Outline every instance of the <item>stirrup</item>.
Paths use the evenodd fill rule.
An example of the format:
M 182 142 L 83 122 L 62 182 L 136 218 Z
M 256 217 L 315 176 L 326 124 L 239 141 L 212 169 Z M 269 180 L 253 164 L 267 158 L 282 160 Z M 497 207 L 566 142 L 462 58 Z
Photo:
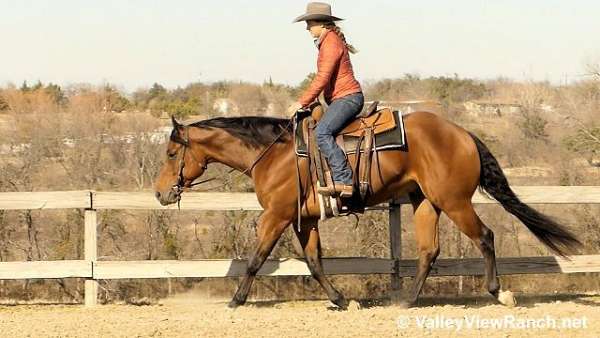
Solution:
M 338 183 L 332 186 L 320 187 L 318 187 L 317 192 L 325 196 L 338 196 L 343 198 L 347 198 L 352 196 L 354 191 L 354 186 L 352 185 L 346 185 Z

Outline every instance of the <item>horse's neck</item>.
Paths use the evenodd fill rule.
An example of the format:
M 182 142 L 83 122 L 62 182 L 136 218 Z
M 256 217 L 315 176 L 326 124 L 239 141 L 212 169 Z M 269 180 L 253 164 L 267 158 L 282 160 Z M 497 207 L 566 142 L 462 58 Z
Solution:
M 201 147 L 213 161 L 223 164 L 246 174 L 252 177 L 252 168 L 260 167 L 263 163 L 270 162 L 274 158 L 283 160 L 285 153 L 293 154 L 293 147 L 291 138 L 285 142 L 280 142 L 270 145 L 265 145 L 258 147 L 253 147 L 247 144 L 238 138 L 222 130 L 213 130 L 211 134 L 196 135 L 199 139 L 208 140 L 202 143 Z
M 210 157 L 214 160 L 220 163 L 242 172 L 244 172 L 250 175 L 250 168 L 263 150 L 262 147 L 257 149 L 247 145 L 240 140 L 230 135 L 227 139 L 220 138 L 213 146 L 207 149 Z

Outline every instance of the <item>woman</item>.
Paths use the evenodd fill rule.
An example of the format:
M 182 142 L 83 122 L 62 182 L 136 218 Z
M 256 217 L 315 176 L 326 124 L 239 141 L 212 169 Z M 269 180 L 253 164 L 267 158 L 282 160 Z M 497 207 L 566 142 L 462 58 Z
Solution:
M 332 176 L 334 183 L 333 192 L 326 188 L 319 189 L 319 192 L 326 195 L 333 194 L 343 197 L 350 197 L 353 193 L 352 171 L 341 148 L 336 144 L 334 135 L 343 129 L 363 109 L 364 99 L 360 85 L 355 78 L 349 56 L 349 52 L 356 53 L 355 48 L 347 43 L 343 34 L 334 21 L 343 20 L 331 15 L 331 8 L 329 4 L 316 2 L 307 4 L 307 12 L 294 20 L 294 22 L 306 21 L 307 29 L 313 37 L 319 52 L 317 63 L 318 72 L 308 88 L 298 100 L 288 109 L 288 113 L 292 115 L 301 108 L 307 106 L 317 98 L 320 93 L 324 92 L 325 99 L 329 106 L 327 112 L 317 124 L 315 131 L 317 143 L 319 148 L 325 156 L 332 171 Z

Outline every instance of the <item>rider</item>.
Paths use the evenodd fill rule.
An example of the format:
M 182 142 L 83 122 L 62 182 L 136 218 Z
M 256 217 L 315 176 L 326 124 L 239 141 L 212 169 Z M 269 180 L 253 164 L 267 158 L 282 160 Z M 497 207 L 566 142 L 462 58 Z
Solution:
M 325 3 L 317 2 L 312 2 L 307 5 L 306 13 L 296 18 L 294 22 L 306 21 L 307 29 L 315 40 L 315 44 L 319 50 L 317 64 L 318 71 L 314 79 L 308 88 L 298 100 L 288 109 L 288 113 L 292 115 L 302 108 L 307 106 L 315 100 L 323 90 L 324 97 L 329 106 L 327 112 L 317 124 L 315 130 L 318 147 L 323 152 L 332 171 L 332 176 L 334 183 L 334 193 L 344 197 L 352 197 L 353 190 L 352 171 L 342 150 L 335 141 L 334 135 L 341 131 L 353 118 L 361 112 L 364 104 L 364 97 L 359 82 L 355 79 L 349 53 L 356 53 L 355 48 L 346 42 L 344 35 L 334 21 L 343 20 L 331 15 L 331 6 Z M 320 188 L 319 193 L 326 194 L 332 193 L 326 188 Z

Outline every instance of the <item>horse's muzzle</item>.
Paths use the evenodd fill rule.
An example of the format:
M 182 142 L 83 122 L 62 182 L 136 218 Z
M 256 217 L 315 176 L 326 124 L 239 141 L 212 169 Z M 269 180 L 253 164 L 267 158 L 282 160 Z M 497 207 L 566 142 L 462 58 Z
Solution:
M 156 199 L 157 199 L 162 206 L 166 206 L 178 202 L 180 198 L 180 194 L 173 190 L 169 190 L 168 192 L 162 192 L 156 191 L 155 194 Z

